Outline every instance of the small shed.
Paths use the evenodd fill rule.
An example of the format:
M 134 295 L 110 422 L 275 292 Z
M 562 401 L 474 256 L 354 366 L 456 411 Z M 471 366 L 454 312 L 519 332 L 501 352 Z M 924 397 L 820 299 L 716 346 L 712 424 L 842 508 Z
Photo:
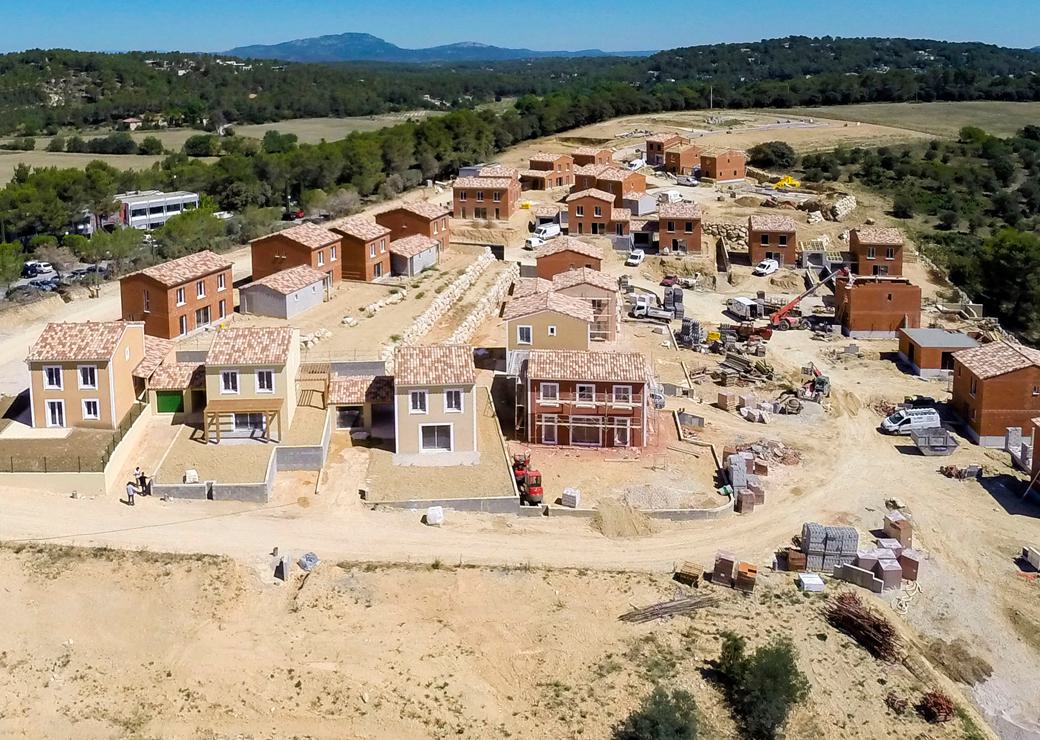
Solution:
M 242 313 L 290 319 L 327 300 L 330 276 L 307 265 L 300 265 L 269 275 L 240 288 L 240 309 Z
M 419 234 L 415 234 L 404 238 L 392 241 L 389 246 L 392 274 L 411 277 L 437 264 L 439 253 L 439 242 L 433 238 Z
M 914 373 L 924 378 L 949 376 L 953 370 L 953 353 L 963 349 L 978 347 L 980 342 L 965 334 L 938 328 L 904 328 L 899 330 L 899 358 L 911 366 Z

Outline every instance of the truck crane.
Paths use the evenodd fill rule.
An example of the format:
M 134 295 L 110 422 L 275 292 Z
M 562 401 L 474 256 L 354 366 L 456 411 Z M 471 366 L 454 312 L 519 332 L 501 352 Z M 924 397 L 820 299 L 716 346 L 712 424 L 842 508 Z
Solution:
M 770 328 L 781 330 L 786 330 L 794 328 L 806 328 L 808 323 L 803 317 L 790 315 L 794 309 L 806 298 L 814 294 L 824 284 L 838 275 L 848 273 L 847 268 L 842 267 L 833 271 L 812 286 L 770 315 L 768 320 Z

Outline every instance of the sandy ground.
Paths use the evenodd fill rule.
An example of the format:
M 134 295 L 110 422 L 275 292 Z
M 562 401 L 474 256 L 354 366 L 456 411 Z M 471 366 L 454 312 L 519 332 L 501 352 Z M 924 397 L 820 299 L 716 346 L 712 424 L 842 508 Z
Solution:
M 191 426 L 182 426 L 173 443 L 169 446 L 162 459 L 154 465 L 145 465 L 144 470 L 156 469 L 155 482 L 161 484 L 172 484 L 183 483 L 185 470 L 192 469 L 197 470 L 200 481 L 216 481 L 222 483 L 244 483 L 261 482 L 265 479 L 271 456 L 276 446 L 259 440 L 223 440 L 220 445 L 205 444 L 201 429 Z

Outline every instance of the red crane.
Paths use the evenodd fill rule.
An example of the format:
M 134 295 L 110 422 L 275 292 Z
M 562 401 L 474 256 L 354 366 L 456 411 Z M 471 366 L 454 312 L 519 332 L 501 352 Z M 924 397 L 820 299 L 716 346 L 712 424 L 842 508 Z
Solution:
M 804 328 L 806 324 L 802 317 L 789 315 L 805 298 L 815 293 L 820 287 L 840 273 L 847 274 L 848 268 L 842 267 L 833 271 L 782 307 L 769 316 L 769 324 L 773 329 L 786 330 L 793 328 Z

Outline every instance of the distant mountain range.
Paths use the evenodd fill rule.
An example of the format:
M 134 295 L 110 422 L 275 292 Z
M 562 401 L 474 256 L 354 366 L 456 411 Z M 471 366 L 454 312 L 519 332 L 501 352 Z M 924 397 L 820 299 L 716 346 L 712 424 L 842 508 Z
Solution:
M 221 53 L 241 58 L 272 59 L 296 62 L 335 62 L 358 61 L 410 63 L 494 61 L 560 57 L 602 57 L 647 56 L 656 52 L 643 51 L 609 52 L 597 49 L 570 51 L 544 51 L 498 47 L 474 42 L 464 42 L 420 49 L 405 49 L 368 33 L 344 33 L 295 40 L 271 45 L 254 45 L 238 47 Z

